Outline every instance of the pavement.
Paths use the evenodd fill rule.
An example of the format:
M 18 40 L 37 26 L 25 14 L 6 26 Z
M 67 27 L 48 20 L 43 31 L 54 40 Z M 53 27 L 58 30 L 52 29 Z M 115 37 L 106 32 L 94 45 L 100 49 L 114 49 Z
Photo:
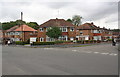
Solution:
M 79 47 L 61 48 L 31 48 L 23 47 L 3 46 L 2 49 L 2 74 L 5 75 L 118 75 L 118 51 L 117 46 L 113 46 L 110 44 L 98 44 L 100 45 L 95 45 L 83 47 Z

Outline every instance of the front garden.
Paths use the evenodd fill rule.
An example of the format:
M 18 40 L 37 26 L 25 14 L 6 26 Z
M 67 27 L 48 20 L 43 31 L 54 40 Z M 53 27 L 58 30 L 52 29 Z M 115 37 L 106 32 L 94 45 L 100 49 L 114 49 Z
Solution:
M 31 44 L 32 46 L 37 45 L 59 45 L 72 44 L 88 44 L 101 43 L 103 41 L 97 40 L 80 40 L 78 41 L 61 41 L 47 42 L 34 42 Z M 30 42 L 28 41 L 16 41 L 15 44 L 18 45 L 23 45 L 30 44 Z M 110 40 L 106 42 L 111 42 L 111 40 Z

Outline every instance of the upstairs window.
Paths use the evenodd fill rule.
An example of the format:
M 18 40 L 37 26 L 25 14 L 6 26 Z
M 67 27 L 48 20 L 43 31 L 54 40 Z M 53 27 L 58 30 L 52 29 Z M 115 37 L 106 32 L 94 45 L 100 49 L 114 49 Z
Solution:
M 71 26 L 70 31 L 74 31 L 74 28 L 72 27 Z
M 63 27 L 59 29 L 63 32 L 67 32 L 67 28 L 65 27 Z
M 14 32 L 10 32 L 10 35 L 14 35 Z
M 44 29 L 42 28 L 40 28 L 40 30 L 42 33 Z
M 84 32 L 80 31 L 80 35 L 83 35 L 83 33 Z
M 19 35 L 20 33 L 19 32 L 15 32 L 15 35 Z
M 49 29 L 52 29 L 52 27 L 47 27 L 46 29 L 46 33 Z

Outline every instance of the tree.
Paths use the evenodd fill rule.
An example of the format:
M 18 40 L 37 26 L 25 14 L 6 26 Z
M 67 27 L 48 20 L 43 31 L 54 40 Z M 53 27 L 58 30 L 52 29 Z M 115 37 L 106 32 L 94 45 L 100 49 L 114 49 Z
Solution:
M 37 23 L 35 22 L 30 22 L 28 23 L 27 24 L 27 25 L 37 30 L 39 28 Z
M 9 29 L 14 26 L 18 25 L 22 25 L 27 23 L 26 22 L 21 20 L 16 20 L 16 21 L 4 22 L 2 24 L 2 29 L 5 30 Z
M 82 17 L 78 15 L 74 15 L 72 18 L 72 21 L 73 25 L 79 26 L 80 24 L 81 26 L 81 21 Z
M 53 38 L 57 40 L 58 40 L 59 36 L 61 36 L 62 32 L 58 27 L 51 27 L 51 29 L 48 29 L 48 32 L 46 34 L 48 37 Z
M 67 21 L 72 23 L 72 20 L 71 19 L 67 19 Z
M 17 20 L 14 22 L 18 25 L 22 25 L 27 23 L 26 22 L 21 20 Z

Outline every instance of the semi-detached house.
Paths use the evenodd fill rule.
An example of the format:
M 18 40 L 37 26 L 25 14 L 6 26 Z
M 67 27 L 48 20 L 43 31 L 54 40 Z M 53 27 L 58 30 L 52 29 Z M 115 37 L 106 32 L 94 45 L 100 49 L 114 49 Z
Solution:
M 49 28 L 54 27 L 59 27 L 62 32 L 62 35 L 60 36 L 58 40 L 66 41 L 71 40 L 75 40 L 76 38 L 76 29 L 74 24 L 73 26 L 73 24 L 69 22 L 64 20 L 65 19 L 59 19 L 55 18 L 57 19 L 51 19 L 44 23 L 39 26 L 38 33 L 37 37 L 39 42 L 44 42 L 55 41 L 55 39 L 53 38 L 48 37 L 46 34 L 46 32 L 47 32 Z
M 102 41 L 108 39 L 112 39 L 112 31 L 108 29 L 97 27 L 99 26 L 96 26 L 92 23 L 87 23 L 83 24 L 77 27 L 76 34 L 77 41 L 78 40 L 101 40 Z
M 6 29 L 5 36 L 6 37 L 14 41 L 28 41 L 26 40 L 30 39 L 30 34 L 34 34 L 37 30 L 36 30 L 32 28 L 27 25 L 23 24 L 25 25 L 18 25 L 14 26 L 7 30 Z

